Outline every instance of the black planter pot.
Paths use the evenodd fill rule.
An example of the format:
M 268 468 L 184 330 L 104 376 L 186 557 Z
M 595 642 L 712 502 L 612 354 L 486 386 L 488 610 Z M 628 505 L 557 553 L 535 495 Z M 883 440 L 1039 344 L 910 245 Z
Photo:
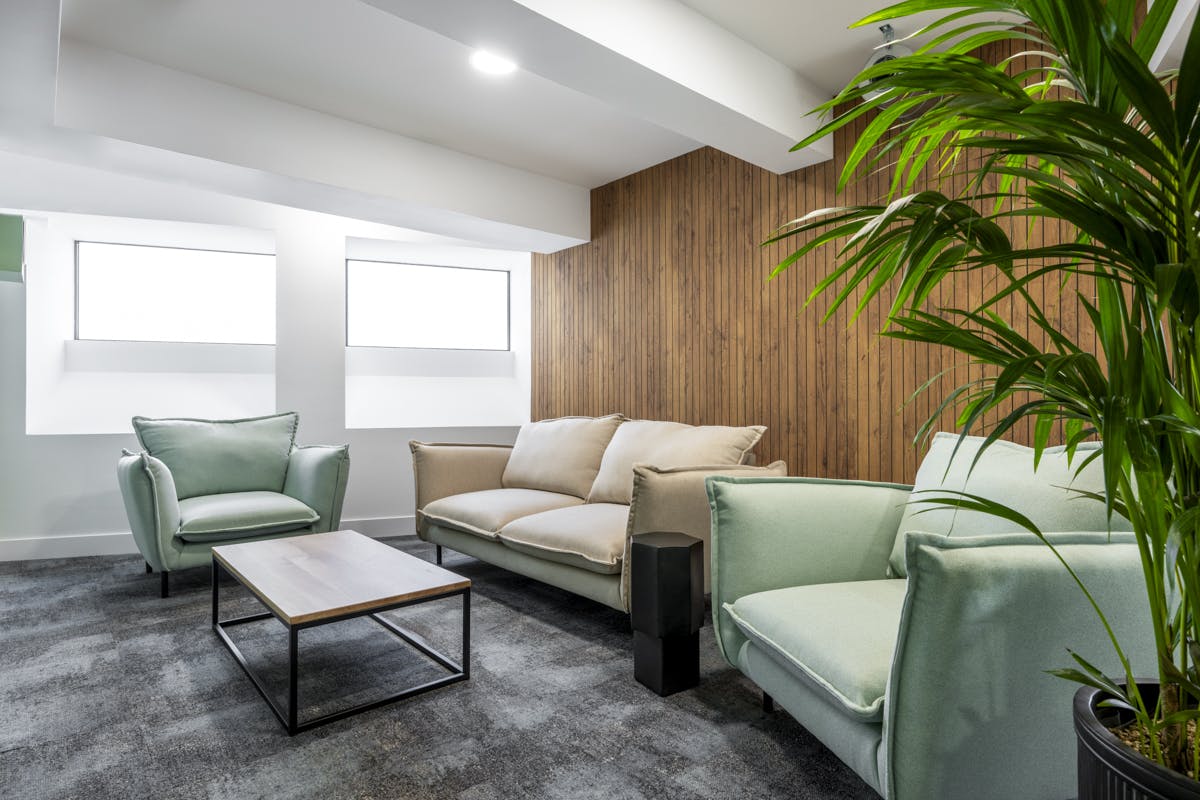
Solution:
M 1074 696 L 1074 722 L 1078 743 L 1078 782 L 1079 800 L 1195 800 L 1200 798 L 1200 783 L 1149 760 L 1121 742 L 1109 729 L 1129 720 L 1129 714 L 1116 709 L 1098 708 L 1098 703 L 1105 699 L 1106 693 L 1090 687 L 1081 687 Z M 1157 693 L 1157 687 L 1138 683 L 1149 703 Z

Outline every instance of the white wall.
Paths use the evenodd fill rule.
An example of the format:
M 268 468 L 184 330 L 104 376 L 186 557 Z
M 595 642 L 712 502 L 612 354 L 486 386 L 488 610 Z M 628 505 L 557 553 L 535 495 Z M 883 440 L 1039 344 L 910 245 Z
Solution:
M 272 413 L 276 407 L 272 348 L 245 346 L 200 346 L 172 343 L 105 342 L 75 341 L 75 241 L 102 241 L 221 250 L 269 253 L 275 250 L 274 236 L 268 231 L 192 223 L 126 219 L 87 215 L 36 213 L 26 215 L 26 432 L 30 434 L 87 434 L 128 432 L 132 415 L 242 418 Z M 248 357 L 267 355 L 267 362 L 256 369 L 246 369 Z M 195 368 L 205 352 L 218 355 L 205 370 Z M 163 303 L 175 302 L 175 298 L 161 298 Z
M 347 348 L 345 407 L 348 428 L 392 427 L 401 424 L 435 427 L 454 425 L 518 426 L 529 421 L 531 376 L 531 258 L 529 253 L 376 240 L 352 239 L 346 243 L 347 257 L 364 260 L 508 270 L 510 277 L 510 352 L 435 350 L 410 351 L 378 348 Z M 403 315 L 406 298 L 397 298 L 395 312 Z
M 376 535 L 412 531 L 413 484 L 408 440 L 512 442 L 517 429 L 509 425 L 479 426 L 477 418 L 447 419 L 456 426 L 430 427 L 393 417 L 394 426 L 350 429 L 346 423 L 347 384 L 344 339 L 344 263 L 347 239 L 429 240 L 421 233 L 241 200 L 150 181 L 130 182 L 116 176 L 112 208 L 150 220 L 165 214 L 172 221 L 198 225 L 253 228 L 273 238 L 277 259 L 277 339 L 272 376 L 254 356 L 239 371 L 222 374 L 230 386 L 257 386 L 263 391 L 250 394 L 255 409 L 299 411 L 299 443 L 350 443 L 352 466 L 343 524 Z M 116 482 L 115 467 L 121 448 L 137 448 L 133 435 L 95 424 L 123 403 L 122 414 L 144 397 L 170 397 L 169 383 L 179 388 L 203 384 L 214 375 L 202 366 L 164 376 L 153 369 L 155 359 L 178 359 L 178 352 L 159 353 L 138 364 L 129 364 L 129 352 L 74 353 L 75 363 L 91 365 L 89 371 L 72 370 L 63 339 L 56 357 L 41 319 L 27 342 L 27 301 L 48 287 L 35 260 L 28 265 L 29 284 L 0 284 L 0 546 L 0 560 L 135 552 Z M 74 193 L 71 182 L 61 183 L 62 192 L 48 192 L 45 183 L 5 186 L 0 205 L 29 209 L 49 221 L 64 210 L 106 213 L 109 204 L 94 190 L 106 180 L 90 170 L 86 202 Z M 62 334 L 70 303 L 48 323 Z M 524 372 L 524 386 L 528 386 L 528 352 L 511 356 Z M 95 386 L 111 387 L 103 405 L 95 403 Z M 24 174 L 36 177 L 36 165 L 27 162 Z M 463 378 L 443 374 L 452 383 Z M 523 413 L 528 414 L 527 387 Z

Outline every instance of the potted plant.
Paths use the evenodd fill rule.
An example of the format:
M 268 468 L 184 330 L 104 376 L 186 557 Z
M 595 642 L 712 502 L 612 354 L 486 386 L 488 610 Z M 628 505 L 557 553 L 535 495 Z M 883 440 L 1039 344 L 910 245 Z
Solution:
M 787 270 L 816 248 L 836 247 L 839 257 L 809 296 L 830 295 L 829 314 L 856 300 L 855 313 L 887 296 L 885 336 L 949 347 L 985 373 L 952 389 L 919 435 L 929 434 L 944 410 L 953 408 L 964 434 L 991 417 L 990 441 L 1031 418 L 1036 459 L 1055 435 L 1072 451 L 1089 438 L 1101 438 L 1106 494 L 1093 497 L 1130 520 L 1140 555 L 1157 652 L 1157 682 L 1139 684 L 1120 642 L 1108 630 L 1125 674 L 1110 677 L 1073 652 L 1076 666 L 1055 673 L 1084 685 L 1076 699 L 1081 748 L 1128 777 L 1130 763 L 1166 782 L 1123 797 L 1200 797 L 1200 739 L 1195 732 L 1200 694 L 1200 269 L 1200 20 L 1194 25 L 1179 71 L 1156 75 L 1148 65 L 1176 4 L 1168 0 L 1146 5 L 1130 0 L 915 0 L 889 7 L 856 24 L 872 25 L 922 12 L 940 12 L 941 18 L 918 33 L 932 38 L 912 54 L 869 67 L 818 112 L 832 115 L 800 148 L 869 114 L 864 130 L 849 152 L 838 189 L 865 171 L 886 171 L 891 187 L 877 204 L 819 210 L 787 224 L 768 242 L 797 242 L 773 274 Z M 1045 281 L 1082 307 L 1096 341 L 1074 341 L 1057 327 L 1031 288 Z M 929 297 L 937 285 L 971 272 L 985 272 L 988 291 L 953 308 L 930 308 Z M 973 55 L 980 47 L 1003 41 L 1018 41 L 1023 59 L 992 65 Z M 1041 223 L 1067 231 L 1058 241 L 1031 243 L 1008 233 Z M 938 501 L 1007 516 L 1006 510 L 982 498 L 960 495 Z M 1115 744 L 1113 713 L 1141 752 Z M 1019 305 L 1029 324 L 1016 327 L 1005 320 L 1004 309 Z M 1080 776 L 1082 798 L 1108 796 L 1090 793 L 1087 768 Z

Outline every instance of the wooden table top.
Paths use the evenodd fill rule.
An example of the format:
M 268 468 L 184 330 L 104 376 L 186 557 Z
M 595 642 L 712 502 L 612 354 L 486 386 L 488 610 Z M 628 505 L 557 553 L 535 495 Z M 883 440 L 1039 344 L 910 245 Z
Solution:
M 470 588 L 470 580 L 351 530 L 346 530 L 261 541 L 217 546 L 212 549 L 214 557 L 288 624 L 300 624 Z

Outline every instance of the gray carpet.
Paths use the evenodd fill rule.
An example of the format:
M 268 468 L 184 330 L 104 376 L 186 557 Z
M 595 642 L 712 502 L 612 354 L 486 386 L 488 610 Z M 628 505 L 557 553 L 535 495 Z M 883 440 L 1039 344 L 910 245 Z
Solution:
M 448 551 L 445 566 L 473 579 L 472 679 L 289 738 L 209 626 L 210 597 L 207 568 L 173 575 L 173 597 L 159 600 L 157 576 L 145 576 L 137 556 L 0 563 L 0 798 L 33 798 L 458 798 L 468 800 L 523 798 L 876 798 L 866 786 L 783 711 L 764 715 L 755 687 L 720 660 L 709 625 L 702 630 L 702 686 L 662 699 L 633 681 L 628 618 L 600 605 Z M 301 717 L 337 709 L 438 672 L 370 621 L 358 620 L 301 632 Z M 456 658 L 462 641 L 455 598 L 388 613 Z M 286 656 L 285 629 L 270 620 L 235 628 L 238 644 L 282 689 Z M 243 589 L 224 590 L 231 614 L 258 610 Z M 420 557 L 431 557 L 432 546 L 404 536 L 390 542 Z

